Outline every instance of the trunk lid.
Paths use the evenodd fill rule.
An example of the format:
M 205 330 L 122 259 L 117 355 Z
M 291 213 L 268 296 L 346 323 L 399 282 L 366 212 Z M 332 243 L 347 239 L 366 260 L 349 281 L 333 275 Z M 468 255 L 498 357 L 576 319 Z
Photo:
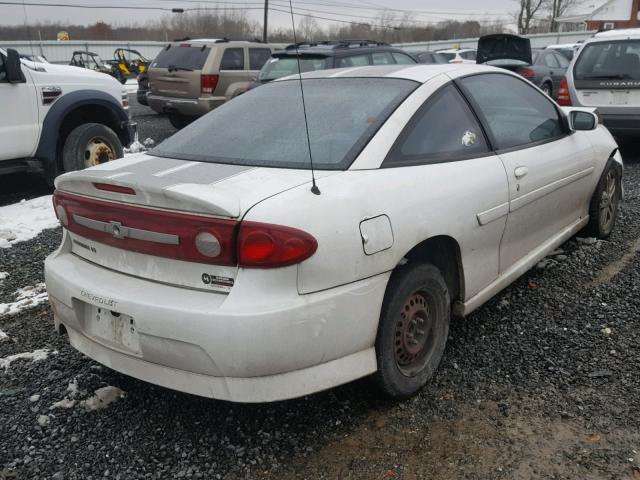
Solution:
M 171 258 L 134 251 L 127 246 L 143 241 L 157 242 L 163 244 L 159 250 L 168 249 L 177 236 L 171 237 L 171 217 L 166 215 L 183 214 L 192 218 L 217 219 L 226 224 L 240 222 L 245 213 L 254 205 L 267 198 L 289 189 L 311 182 L 310 170 L 267 168 L 186 161 L 139 154 L 91 168 L 62 175 L 56 179 L 56 189 L 63 194 L 70 194 L 72 201 L 79 203 L 67 212 L 83 224 L 75 233 L 69 230 L 72 252 L 87 260 L 110 269 L 142 278 L 174 285 L 227 293 L 232 288 L 238 269 L 237 265 L 222 265 Z M 108 241 L 102 241 L 85 228 L 93 229 L 109 236 Z M 159 215 L 165 215 L 170 226 L 165 230 L 160 220 L 153 220 Z M 138 213 L 129 215 L 119 212 L 125 206 Z M 325 171 L 316 173 L 316 177 L 324 177 L 338 172 Z M 118 237 L 113 229 L 114 223 L 126 238 Z M 150 226 L 143 225 L 146 216 Z M 109 238 L 112 233 L 116 239 Z
M 479 64 L 487 64 L 501 67 L 530 65 L 532 62 L 532 56 L 530 40 L 526 38 L 515 35 L 507 34 L 493 34 L 480 37 L 478 42 L 478 46 L 476 62 Z

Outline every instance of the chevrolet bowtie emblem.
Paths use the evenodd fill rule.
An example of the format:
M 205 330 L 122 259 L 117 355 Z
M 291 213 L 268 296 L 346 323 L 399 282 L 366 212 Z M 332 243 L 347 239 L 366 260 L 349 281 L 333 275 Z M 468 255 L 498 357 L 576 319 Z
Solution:
M 127 233 L 122 229 L 122 225 L 120 222 L 112 221 L 109 224 L 111 231 L 112 235 L 116 238 L 121 239 L 125 238 L 128 235 L 124 234 Z

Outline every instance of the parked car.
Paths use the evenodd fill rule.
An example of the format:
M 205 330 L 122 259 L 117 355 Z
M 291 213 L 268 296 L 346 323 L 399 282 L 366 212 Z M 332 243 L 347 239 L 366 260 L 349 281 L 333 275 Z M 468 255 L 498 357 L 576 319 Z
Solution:
M 620 138 L 640 136 L 640 29 L 626 29 L 601 32 L 585 42 L 568 70 L 562 84 L 558 100 L 561 105 L 583 107 L 596 107 L 604 123 L 615 136 Z
M 491 34 L 480 38 L 478 44 L 478 53 L 477 62 L 514 71 L 533 83 L 548 95 L 556 98 L 569 63 L 563 55 L 552 49 L 530 49 L 530 39 L 509 34 Z
M 476 62 L 476 50 L 470 49 L 445 49 L 443 50 L 439 50 L 435 52 L 445 57 L 446 61 L 450 63 L 475 64 Z
M 179 130 L 197 118 L 218 107 L 246 90 L 264 64 L 276 49 L 277 45 L 245 41 L 234 41 L 227 39 L 195 39 L 173 42 L 167 45 L 151 63 L 148 70 L 150 91 L 147 97 L 148 104 L 155 112 L 167 114 L 172 125 Z
M 130 121 L 127 92 L 117 80 L 95 72 L 62 65 L 35 63 L 21 59 L 14 49 L 0 50 L 0 104 L 3 108 L 0 118 L 0 174 L 24 171 L 42 173 L 51 184 L 57 173 L 81 169 L 123 157 L 123 146 L 128 146 L 134 138 L 134 126 Z
M 414 395 L 434 373 L 444 352 L 451 313 L 463 317 L 476 309 L 577 232 L 587 227 L 589 234 L 605 239 L 614 227 L 621 189 L 622 162 L 616 143 L 591 109 L 563 109 L 519 75 L 505 70 L 475 65 L 391 65 L 304 73 L 304 116 L 299 78 L 293 76 L 251 90 L 164 141 L 156 149 L 118 163 L 59 176 L 53 201 L 64 231 L 62 246 L 45 261 L 45 279 L 57 331 L 68 333 L 71 345 L 91 358 L 118 371 L 163 386 L 203 396 L 241 402 L 274 401 L 313 393 L 371 374 L 382 392 L 395 399 Z
M 147 96 L 149 92 L 149 79 L 147 71 L 142 73 L 138 74 L 137 79 L 138 86 L 137 95 L 137 100 L 141 105 L 148 106 Z
M 30 61 L 36 63 L 50 63 L 45 57 L 41 55 L 29 54 L 19 53 L 19 57 L 22 59 Z
M 584 42 L 577 42 L 575 43 L 563 44 L 549 45 L 544 48 L 548 49 L 552 49 L 559 52 L 563 54 L 567 60 L 571 61 L 576 53 L 580 48 Z
M 412 54 L 417 58 L 420 63 L 429 64 L 443 64 L 448 63 L 447 57 L 437 52 L 426 51 Z
M 368 40 L 333 40 L 331 41 L 303 42 L 287 46 L 284 51 L 274 53 L 258 74 L 257 82 L 252 86 L 257 86 L 290 75 L 298 73 L 298 62 L 302 72 L 336 68 L 356 67 L 374 65 L 415 64 L 417 60 L 402 50 L 385 43 Z

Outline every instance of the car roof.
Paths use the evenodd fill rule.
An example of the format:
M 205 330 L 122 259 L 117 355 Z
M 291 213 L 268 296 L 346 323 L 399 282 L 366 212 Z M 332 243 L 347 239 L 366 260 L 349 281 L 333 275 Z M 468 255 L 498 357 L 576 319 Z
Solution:
M 387 50 L 394 51 L 403 51 L 386 43 L 368 40 L 333 40 L 331 41 L 322 41 L 300 42 L 296 44 L 292 44 L 285 47 L 284 51 L 279 51 L 279 56 L 302 54 L 314 54 L 328 56 L 335 56 L 354 51 L 363 52 Z
M 640 28 L 632 28 L 634 29 L 629 29 L 609 30 L 596 33 L 593 37 L 584 43 L 588 43 L 600 40 L 630 39 L 640 39 Z
M 472 64 L 451 64 L 430 64 L 400 65 L 368 66 L 311 71 L 302 74 L 302 79 L 329 78 L 394 78 L 412 80 L 421 83 L 426 82 L 435 77 L 443 74 L 447 74 L 453 77 L 476 73 L 500 73 L 515 76 L 519 76 L 504 69 L 489 66 Z M 290 80 L 297 78 L 297 75 L 291 75 L 275 81 Z

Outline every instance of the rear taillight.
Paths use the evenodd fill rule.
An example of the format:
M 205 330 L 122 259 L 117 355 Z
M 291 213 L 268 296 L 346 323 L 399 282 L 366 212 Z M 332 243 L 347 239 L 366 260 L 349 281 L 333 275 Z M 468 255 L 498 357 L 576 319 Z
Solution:
M 282 267 L 302 262 L 314 254 L 317 248 L 317 241 L 309 234 L 300 230 L 284 226 L 252 222 L 242 222 L 238 237 L 238 259 L 240 267 L 267 268 Z
M 525 78 L 530 79 L 535 77 L 535 72 L 532 70 L 528 68 L 519 68 L 516 70 L 516 74 L 517 73 Z
M 572 106 L 572 103 L 569 90 L 568 83 L 565 76 L 561 82 L 558 92 L 558 104 L 562 106 Z
M 238 228 L 237 221 L 183 213 L 153 209 L 93 199 L 64 193 L 56 191 L 53 198 L 56 214 L 68 230 L 76 234 L 117 248 L 155 256 L 171 258 L 179 260 L 220 265 L 236 265 L 236 236 Z M 66 218 L 66 225 L 63 220 L 63 211 Z
M 217 75 L 208 75 L 203 74 L 201 77 L 201 93 L 206 94 L 211 94 L 214 92 L 218 82 L 219 76 Z
M 233 220 L 142 207 L 90 198 L 56 191 L 53 197 L 54 209 L 59 220 L 70 232 L 117 248 L 155 256 L 193 262 L 254 268 L 270 268 L 283 267 L 301 262 L 314 254 L 317 248 L 317 241 L 309 233 L 285 226 L 246 221 L 241 223 Z

